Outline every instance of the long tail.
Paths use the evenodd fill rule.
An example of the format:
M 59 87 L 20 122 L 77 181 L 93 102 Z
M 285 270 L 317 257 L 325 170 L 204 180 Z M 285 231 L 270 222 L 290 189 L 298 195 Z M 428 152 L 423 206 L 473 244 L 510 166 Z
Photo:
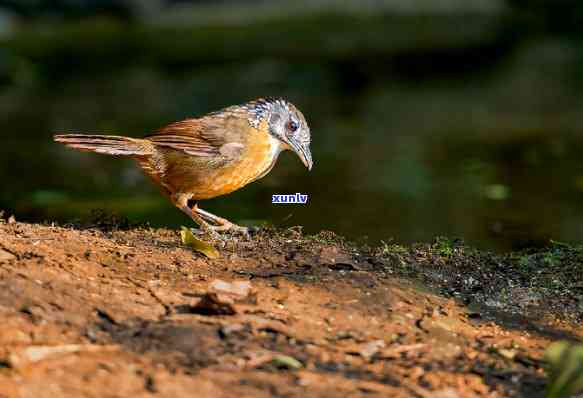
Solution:
M 148 155 L 153 153 L 153 146 L 146 140 L 120 136 L 100 135 L 68 134 L 60 134 L 54 136 L 54 140 L 67 146 L 78 150 L 110 155 L 120 155 L 131 156 Z

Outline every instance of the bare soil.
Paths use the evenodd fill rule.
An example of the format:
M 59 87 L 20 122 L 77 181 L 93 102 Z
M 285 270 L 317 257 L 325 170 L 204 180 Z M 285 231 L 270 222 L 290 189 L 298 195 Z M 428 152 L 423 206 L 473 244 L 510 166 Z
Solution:
M 263 230 L 248 238 L 230 237 L 219 258 L 210 260 L 182 245 L 178 231 L 102 224 L 87 226 L 57 226 L 4 222 L 0 224 L 0 397 L 445 397 L 543 397 L 546 379 L 541 359 L 546 346 L 557 339 L 582 340 L 583 288 L 583 250 L 557 243 L 547 249 L 501 256 L 474 250 L 456 242 L 440 239 L 433 243 L 406 247 L 390 245 L 375 248 L 356 246 L 329 232 L 304 237 L 298 227 L 281 231 Z

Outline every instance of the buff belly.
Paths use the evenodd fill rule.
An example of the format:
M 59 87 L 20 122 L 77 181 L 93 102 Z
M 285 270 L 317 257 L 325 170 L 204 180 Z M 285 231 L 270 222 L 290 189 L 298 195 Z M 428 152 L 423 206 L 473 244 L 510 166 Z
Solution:
M 165 151 L 160 162 L 159 169 L 165 169 L 159 180 L 170 192 L 178 192 L 191 194 L 192 199 L 199 200 L 208 199 L 227 194 L 237 190 L 264 175 L 270 170 L 276 160 L 279 153 L 279 143 L 269 135 L 256 131 L 249 138 L 240 155 L 235 159 L 227 159 L 220 157 L 196 157 L 177 151 Z M 172 170 L 166 169 L 166 165 L 172 165 Z

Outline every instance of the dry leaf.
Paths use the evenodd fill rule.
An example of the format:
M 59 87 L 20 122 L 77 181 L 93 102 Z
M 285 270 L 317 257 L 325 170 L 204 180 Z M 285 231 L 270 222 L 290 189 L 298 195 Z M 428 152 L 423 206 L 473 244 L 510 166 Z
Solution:
M 208 243 L 194 236 L 194 235 L 190 229 L 183 226 L 181 228 L 181 237 L 183 245 L 189 246 L 193 250 L 202 254 L 211 259 L 219 258 L 220 254 L 217 249 Z
M 290 356 L 284 355 L 275 355 L 269 363 L 279 369 L 291 369 L 289 370 L 299 369 L 303 367 L 302 363 L 296 359 Z

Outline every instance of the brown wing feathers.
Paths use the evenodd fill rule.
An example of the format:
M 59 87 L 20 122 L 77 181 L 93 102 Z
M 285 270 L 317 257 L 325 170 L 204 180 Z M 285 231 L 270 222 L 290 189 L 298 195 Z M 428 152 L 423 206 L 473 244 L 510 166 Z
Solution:
M 209 123 L 205 123 L 200 119 L 189 119 L 182 121 L 170 124 L 157 132 L 144 138 L 158 146 L 170 148 L 182 151 L 190 155 L 203 157 L 216 156 L 220 155 L 220 148 L 225 142 L 224 134 L 218 127 Z
M 219 148 L 207 142 L 195 139 L 195 137 L 168 135 L 162 135 L 158 136 L 152 136 L 147 138 L 157 146 L 169 148 L 182 151 L 193 156 L 200 156 L 204 157 L 209 156 L 215 156 L 220 154 Z

